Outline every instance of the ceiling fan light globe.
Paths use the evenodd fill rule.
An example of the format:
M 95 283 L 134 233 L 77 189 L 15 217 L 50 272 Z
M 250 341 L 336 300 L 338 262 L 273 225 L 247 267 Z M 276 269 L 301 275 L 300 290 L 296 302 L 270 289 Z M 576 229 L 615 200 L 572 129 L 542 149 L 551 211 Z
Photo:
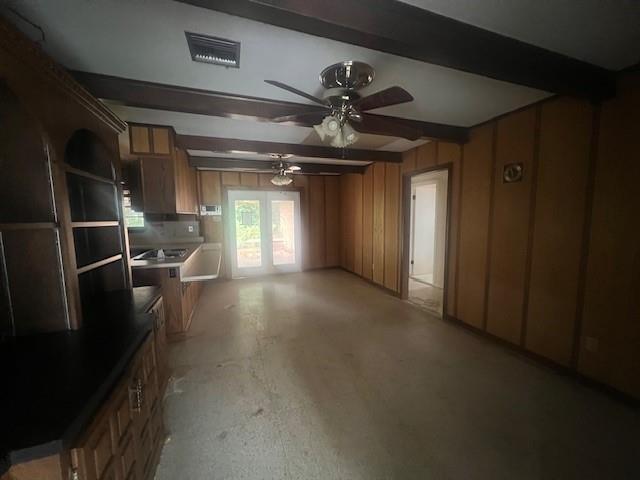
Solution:
M 285 186 L 290 185 L 293 181 L 293 179 L 289 176 L 288 176 L 284 173 L 278 173 L 271 178 L 271 183 L 276 186 Z
M 343 140 L 346 145 L 350 145 L 356 142 L 359 138 L 358 134 L 352 126 L 347 123 L 343 126 L 342 130 L 342 134 Z
M 333 116 L 329 115 L 330 116 L 325 117 L 322 122 L 321 127 L 323 131 L 326 136 L 336 136 L 340 131 L 340 127 L 341 125 L 339 119 Z
M 326 136 L 325 132 L 323 128 L 322 124 L 318 125 L 314 125 L 313 127 L 316 132 L 319 136 L 322 142 L 323 141 L 324 141 Z

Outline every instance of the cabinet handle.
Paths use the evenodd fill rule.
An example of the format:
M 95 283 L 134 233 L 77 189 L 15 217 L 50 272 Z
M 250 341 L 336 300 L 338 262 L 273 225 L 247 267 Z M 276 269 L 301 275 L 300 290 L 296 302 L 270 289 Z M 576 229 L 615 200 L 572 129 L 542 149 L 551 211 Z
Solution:
M 132 409 L 136 412 L 140 412 L 144 403 L 144 394 L 143 383 L 141 379 L 136 379 L 133 387 L 130 387 L 130 392 L 133 396 L 133 404 Z

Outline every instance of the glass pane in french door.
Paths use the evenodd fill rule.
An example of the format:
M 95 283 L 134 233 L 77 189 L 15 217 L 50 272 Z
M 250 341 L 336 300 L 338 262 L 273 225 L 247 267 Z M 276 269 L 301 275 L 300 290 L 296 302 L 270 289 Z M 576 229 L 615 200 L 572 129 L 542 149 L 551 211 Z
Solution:
M 262 263 L 261 248 L 260 207 L 260 200 L 236 200 L 234 205 L 235 211 L 236 251 L 238 268 L 256 267 L 260 267 Z
M 293 200 L 271 200 L 272 236 L 273 265 L 287 265 L 296 263 L 295 246 L 295 204 Z

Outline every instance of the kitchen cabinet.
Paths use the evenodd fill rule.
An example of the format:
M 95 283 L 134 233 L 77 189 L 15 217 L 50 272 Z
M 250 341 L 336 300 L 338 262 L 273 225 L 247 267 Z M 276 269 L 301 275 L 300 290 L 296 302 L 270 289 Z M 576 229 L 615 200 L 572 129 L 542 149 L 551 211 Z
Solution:
M 13 480 L 41 479 L 62 480 L 127 480 L 131 479 L 148 480 L 153 478 L 163 444 L 164 434 L 162 403 L 166 381 L 166 355 L 159 345 L 164 345 L 166 341 L 162 336 L 163 301 L 161 297 L 148 312 L 154 314 L 154 328 L 135 353 L 113 391 L 99 409 L 70 450 L 66 450 L 59 454 L 16 465 L 9 471 L 6 478 Z
M 183 333 L 188 330 L 194 312 L 202 290 L 202 282 L 181 282 L 179 268 L 157 268 L 147 269 L 133 268 L 133 281 L 135 286 L 141 286 L 156 285 L 161 287 L 164 305 L 165 327 L 167 336 Z
M 196 170 L 189 165 L 188 156 L 186 152 L 173 146 L 173 131 L 163 127 L 151 128 L 143 127 L 149 131 L 166 130 L 169 139 L 166 144 L 170 148 L 170 153 L 166 155 L 158 155 L 156 149 L 148 147 L 149 152 L 137 152 L 133 150 L 133 129 L 138 127 L 130 125 L 131 147 L 131 153 L 139 155 L 137 159 L 129 161 L 125 168 L 126 172 L 125 179 L 127 186 L 131 193 L 133 206 L 147 213 L 169 214 L 173 213 L 192 214 L 198 214 L 198 200 Z M 147 142 L 153 142 L 147 138 Z
M 163 155 L 170 156 L 173 148 L 173 130 L 168 127 L 155 126 L 149 125 L 129 123 L 129 134 L 130 152 L 135 155 L 148 155 L 161 156 Z
M 82 328 L 85 310 L 100 307 L 100 294 L 106 291 L 125 289 L 130 286 L 130 271 L 126 254 L 128 238 L 122 215 L 118 134 L 127 128 L 104 104 L 92 97 L 64 70 L 20 32 L 0 17 L 0 118 L 12 120 L 4 123 L 0 137 L 0 161 L 2 168 L 0 179 L 0 266 L 0 336 L 21 336 Z M 37 284 L 38 294 L 33 294 Z

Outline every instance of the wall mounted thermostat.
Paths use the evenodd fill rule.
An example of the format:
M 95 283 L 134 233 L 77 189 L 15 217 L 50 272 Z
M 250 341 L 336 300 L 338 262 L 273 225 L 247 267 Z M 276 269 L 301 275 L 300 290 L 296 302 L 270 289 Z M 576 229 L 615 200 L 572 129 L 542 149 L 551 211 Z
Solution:
M 202 217 L 203 216 L 220 216 L 222 213 L 221 205 L 201 205 L 200 212 Z

